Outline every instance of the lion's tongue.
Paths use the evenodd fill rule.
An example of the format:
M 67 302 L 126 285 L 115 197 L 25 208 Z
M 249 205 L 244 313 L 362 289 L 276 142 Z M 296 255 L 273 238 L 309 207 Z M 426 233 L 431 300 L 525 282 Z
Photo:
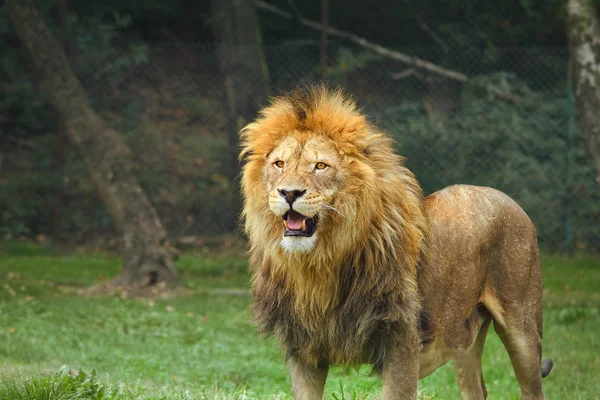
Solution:
M 287 223 L 288 225 L 288 229 L 295 230 L 300 230 L 302 227 L 302 223 L 305 218 L 305 217 L 298 213 L 293 211 L 290 211 L 288 215 Z

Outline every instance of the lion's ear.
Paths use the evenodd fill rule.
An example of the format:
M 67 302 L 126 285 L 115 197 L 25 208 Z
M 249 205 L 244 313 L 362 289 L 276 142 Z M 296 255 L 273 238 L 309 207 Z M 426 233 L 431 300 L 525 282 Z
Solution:
M 356 149 L 361 156 L 368 158 L 373 155 L 376 151 L 378 144 L 378 140 L 377 142 L 378 135 L 369 134 L 368 136 L 360 138 L 359 140 L 356 140 L 354 144 Z
M 376 154 L 383 148 L 387 147 L 391 145 L 391 138 L 385 135 L 378 131 L 369 132 L 367 137 L 360 141 L 359 145 L 362 150 L 362 155 L 368 158 Z

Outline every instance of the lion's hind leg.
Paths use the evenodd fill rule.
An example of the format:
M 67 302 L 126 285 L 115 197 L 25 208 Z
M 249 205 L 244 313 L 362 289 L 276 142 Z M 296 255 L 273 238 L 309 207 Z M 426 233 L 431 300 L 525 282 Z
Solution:
M 494 321 L 494 328 L 502 341 L 510 357 L 515 373 L 517 379 L 521 388 L 520 400 L 544 400 L 544 395 L 542 389 L 542 369 L 540 364 L 541 360 L 541 338 L 536 322 L 526 318 L 524 319 L 507 316 L 505 326 Z
M 510 258 L 499 258 L 503 261 L 495 270 L 496 274 L 490 281 L 490 287 L 494 288 L 485 291 L 482 301 L 492 315 L 494 322 L 494 327 L 509 355 L 518 382 L 521 389 L 520 400 L 543 400 L 542 379 L 544 372 L 541 365 L 542 345 L 542 285 L 538 251 L 533 239 L 529 251 L 513 251 Z M 515 241 L 518 235 L 513 235 L 505 247 L 519 250 L 519 243 Z
M 484 383 L 482 369 L 482 356 L 488 329 L 492 319 L 485 309 L 480 309 L 475 311 L 477 318 L 481 320 L 481 324 L 478 331 L 474 332 L 476 339 L 466 351 L 457 354 L 454 358 L 455 373 L 457 381 L 463 400 L 483 400 L 487 398 L 487 390 Z
M 509 355 L 518 382 L 521 389 L 520 400 L 543 400 L 542 382 L 543 372 L 541 363 L 542 337 L 542 324 L 541 305 L 536 303 L 536 299 L 532 299 L 528 304 L 529 308 L 519 304 L 509 303 L 500 308 L 491 306 L 490 311 L 494 320 L 494 327 Z

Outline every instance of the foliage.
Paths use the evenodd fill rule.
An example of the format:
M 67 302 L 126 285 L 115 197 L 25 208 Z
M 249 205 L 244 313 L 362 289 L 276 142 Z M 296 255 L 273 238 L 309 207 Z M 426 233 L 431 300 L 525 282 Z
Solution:
M 80 294 L 79 289 L 96 282 L 100 273 L 108 279 L 119 271 L 119 258 L 91 253 L 73 253 L 14 242 L 4 242 L 0 246 L 3 261 L 0 265 L 0 355 L 3 372 L 0 378 L 0 399 L 47 399 L 48 389 L 53 387 L 55 399 L 232 399 L 289 398 L 290 384 L 281 353 L 274 342 L 258 336 L 250 322 L 247 267 L 244 259 L 208 259 L 184 255 L 178 265 L 181 271 L 183 290 L 169 297 L 152 299 L 128 299 L 123 296 L 88 297 Z M 543 383 L 549 398 L 594 399 L 599 389 L 595 375 L 600 366 L 597 355 L 600 349 L 596 336 L 600 323 L 598 319 L 600 261 L 585 257 L 567 258 L 544 256 L 542 260 L 545 289 L 544 357 L 554 357 L 555 369 Z M 494 332 L 491 329 L 484 354 L 484 375 L 492 398 L 515 399 L 519 392 L 508 356 Z M 382 387 L 377 378 L 369 375 L 369 369 L 347 370 L 336 368 L 331 371 L 326 390 L 328 397 L 346 399 L 373 397 Z M 460 398 L 450 363 L 420 383 L 421 398 Z M 81 369 L 98 373 L 74 376 Z M 69 364 L 71 369 L 60 367 Z
M 567 102 L 564 95 L 555 91 L 545 92 L 532 92 L 525 83 L 510 74 L 501 73 L 479 77 L 462 90 L 462 99 L 456 112 L 449 117 L 426 116 L 419 113 L 420 103 L 404 103 L 397 107 L 386 107 L 378 115 L 387 129 L 395 135 L 401 154 L 407 158 L 408 165 L 416 174 L 427 194 L 454 183 L 464 183 L 494 187 L 505 192 L 519 203 L 533 220 L 541 243 L 553 249 L 561 249 L 565 234 L 565 220 L 567 213 L 575 220 L 577 245 L 581 248 L 599 248 L 598 238 L 600 234 L 600 196 L 595 188 L 593 165 L 578 132 L 570 149 L 567 134 Z M 482 93 L 481 87 L 486 85 L 500 88 L 516 95 L 523 95 L 526 100 L 524 104 L 514 104 L 497 100 L 489 93 Z M 571 183 L 568 179 L 567 156 L 574 158 Z
M 446 116 L 428 115 L 424 107 L 431 93 L 418 79 L 394 82 L 388 77 L 396 64 L 343 48 L 329 72 L 332 84 L 339 83 L 356 96 L 367 113 L 396 138 L 400 150 L 428 194 L 452 183 L 468 183 L 495 187 L 515 198 L 534 220 L 542 246 L 554 250 L 561 249 L 567 235 L 566 218 L 574 220 L 576 246 L 581 249 L 598 250 L 600 203 L 588 154 L 577 131 L 570 147 L 567 136 L 569 107 L 565 89 L 538 75 L 538 86 L 544 89 L 533 90 L 517 74 L 502 72 L 480 75 L 459 90 L 458 103 L 454 112 Z M 124 135 L 131 150 L 140 182 L 149 195 L 171 235 L 213 235 L 231 232 L 231 220 L 236 214 L 230 199 L 237 184 L 225 178 L 227 145 L 225 115 L 215 91 L 199 92 L 194 88 L 198 78 L 172 72 L 160 80 L 146 71 L 114 95 L 95 94 L 99 104 L 109 98 L 120 107 L 118 111 L 109 105 L 103 108 L 106 118 Z M 64 203 L 59 230 L 74 239 L 111 232 L 111 222 L 81 163 L 74 154 L 68 153 L 63 169 L 52 168 L 56 138 L 54 133 L 38 137 L 31 150 L 19 152 L 19 163 L 12 166 L 13 173 L 4 176 L 0 206 L 4 217 L 3 232 L 8 237 L 24 234 L 52 233 L 55 219 L 54 210 L 57 191 L 62 191 Z M 288 68 L 285 55 L 303 61 L 312 51 L 313 47 L 289 46 L 289 48 L 267 48 L 269 63 L 280 68 L 271 68 L 274 83 L 282 88 L 289 82 L 300 83 L 308 80 L 309 63 L 296 65 L 306 68 Z M 527 100 L 520 105 L 498 100 L 493 93 L 483 88 L 493 86 Z M 561 60 L 562 53 L 546 53 L 547 62 Z M 572 178 L 568 182 L 567 157 L 573 159 Z M 201 78 L 205 85 L 216 84 L 208 74 Z M 156 88 L 145 84 L 145 79 L 155 82 Z M 207 54 L 202 47 L 198 54 Z
M 133 66 L 147 63 L 149 49 L 147 43 L 131 41 L 123 41 L 122 31 L 131 24 L 131 17 L 127 14 L 121 14 L 113 11 L 108 23 L 104 15 L 82 18 L 75 14 L 69 14 L 68 26 L 72 39 L 74 63 L 72 63 L 74 70 L 88 91 L 96 89 L 91 84 L 101 84 L 103 88 L 107 87 L 114 87 L 122 78 L 123 72 Z
M 327 80 L 354 94 L 370 116 L 379 121 L 397 140 L 400 150 L 428 193 L 453 183 L 482 184 L 504 190 L 522 205 L 537 225 L 540 242 L 549 249 L 561 249 L 567 235 L 567 220 L 574 220 L 576 247 L 599 250 L 600 223 L 599 196 L 592 177 L 591 163 L 578 134 L 570 145 L 567 135 L 566 53 L 542 48 L 518 49 L 501 47 L 495 35 L 489 39 L 495 45 L 458 40 L 450 53 L 422 45 L 405 51 L 473 75 L 480 74 L 463 87 L 458 86 L 456 110 L 447 116 L 428 115 L 426 106 L 437 84 L 424 73 L 397 80 L 390 76 L 410 68 L 351 45 L 332 42 Z M 182 16 L 174 9 L 153 0 L 144 6 L 139 2 L 108 3 L 87 8 L 75 1 L 68 19 L 71 64 L 83 83 L 95 107 L 128 141 L 139 179 L 171 235 L 215 235 L 231 232 L 238 212 L 232 206 L 237 184 L 226 178 L 227 163 L 226 120 L 222 99 L 223 83 L 216 73 L 216 60 L 212 46 L 192 46 L 176 42 L 168 46 L 140 39 L 136 26 L 155 11 L 173 18 Z M 57 135 L 57 121 L 30 76 L 4 9 L 0 9 L 0 51 L 8 55 L 0 60 L 0 100 L 0 151 L 2 155 L 0 182 L 0 232 L 5 238 L 58 232 L 67 238 L 80 240 L 113 232 L 111 221 L 82 164 Z M 265 47 L 273 87 L 285 90 L 316 78 L 318 46 L 315 42 Z M 426 19 L 431 10 L 451 9 L 455 14 L 467 8 L 478 17 L 469 24 L 480 28 L 499 18 L 477 5 L 441 4 L 431 1 L 409 10 Z M 547 11 L 536 1 L 516 0 L 507 5 L 506 17 L 547 19 Z M 522 105 L 498 101 L 492 92 L 480 88 L 492 86 L 527 99 Z M 512 29 L 518 42 L 532 30 L 520 24 Z M 55 20 L 56 6 L 42 6 L 48 21 Z M 453 21 L 442 18 L 433 25 L 438 31 Z M 413 32 L 401 43 L 408 46 L 418 34 Z M 64 148 L 65 160 L 60 168 L 58 149 Z M 566 160 L 574 160 L 570 182 Z M 515 16 L 522 7 L 528 14 Z M 446 39 L 456 38 L 449 31 Z

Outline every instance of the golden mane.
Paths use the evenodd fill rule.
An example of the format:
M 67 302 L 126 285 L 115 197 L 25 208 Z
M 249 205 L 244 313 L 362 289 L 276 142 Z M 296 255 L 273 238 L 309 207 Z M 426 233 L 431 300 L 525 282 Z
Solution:
M 370 337 L 373 324 L 386 323 L 403 325 L 417 322 L 421 290 L 428 280 L 419 266 L 427 251 L 430 228 L 424 211 L 422 191 L 413 174 L 403 166 L 403 159 L 395 153 L 392 140 L 368 121 L 357 108 L 355 102 L 339 90 L 331 91 L 319 85 L 295 91 L 275 99 L 261 111 L 258 118 L 241 131 L 242 152 L 239 156 L 247 161 L 243 169 L 242 188 L 244 199 L 243 219 L 250 244 L 250 261 L 253 278 L 254 309 L 259 323 L 265 333 L 274 333 L 290 351 L 296 351 L 306 360 L 316 364 L 320 350 L 330 348 L 330 360 L 348 364 L 357 361 L 357 351 Z M 266 159 L 270 152 L 290 134 L 302 139 L 311 135 L 324 135 L 332 141 L 351 177 L 344 182 L 333 205 L 347 217 L 337 216 L 333 225 L 322 228 L 317 246 L 312 252 L 300 254 L 285 254 L 279 245 L 281 238 L 281 220 L 268 209 L 268 192 L 263 179 Z M 324 315 L 343 312 L 349 315 L 340 316 L 339 327 L 322 328 Z M 384 350 L 375 349 L 370 357 L 376 366 Z M 342 318 L 354 319 L 355 330 L 349 335 L 347 323 Z M 372 304 L 364 300 L 375 296 L 388 302 Z

